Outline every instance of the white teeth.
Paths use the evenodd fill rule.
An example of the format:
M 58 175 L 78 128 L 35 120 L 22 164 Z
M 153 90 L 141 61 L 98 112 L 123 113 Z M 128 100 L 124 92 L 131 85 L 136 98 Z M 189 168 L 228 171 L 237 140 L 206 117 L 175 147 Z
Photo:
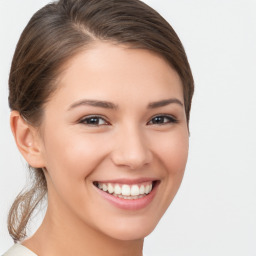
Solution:
M 149 194 L 152 190 L 152 184 L 149 184 L 151 185 L 147 185 L 145 188 L 145 191 L 143 191 L 147 194 Z
M 113 188 L 112 184 L 109 183 L 108 186 L 108 191 L 111 195 L 114 191 L 114 186 Z
M 105 184 L 102 185 L 103 191 L 107 191 L 108 190 L 108 186 Z
M 140 193 L 141 194 L 145 194 L 145 186 L 140 186 L 139 194 Z
M 132 185 L 130 194 L 133 196 L 136 196 L 140 194 L 140 191 L 138 185 Z
M 114 193 L 117 195 L 122 194 L 122 190 L 120 186 L 116 184 L 114 188 Z
M 145 183 L 143 184 L 138 184 L 130 185 L 126 184 L 120 185 L 122 184 L 104 183 L 98 183 L 98 188 L 115 196 L 126 199 L 137 199 L 142 197 L 146 195 L 144 194 L 149 194 L 152 190 L 152 183 L 146 185 Z
M 145 189 L 145 193 L 148 194 L 151 192 L 152 188 L 152 184 L 148 185 L 147 185 Z
M 122 195 L 125 196 L 130 196 L 130 186 L 128 185 L 123 185 L 122 188 Z
M 137 199 L 144 197 L 146 195 L 133 196 L 129 196 L 117 195 L 115 196 L 121 198 L 130 200 L 134 199 L 132 200 Z
M 148 194 L 150 189 L 149 185 L 147 185 L 145 189 L 145 193 Z

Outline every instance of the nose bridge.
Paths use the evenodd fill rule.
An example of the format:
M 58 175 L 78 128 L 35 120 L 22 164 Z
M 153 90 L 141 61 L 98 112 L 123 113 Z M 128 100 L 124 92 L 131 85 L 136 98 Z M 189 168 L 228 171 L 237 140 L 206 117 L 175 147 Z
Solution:
M 152 155 L 147 142 L 145 134 L 143 132 L 143 128 L 141 128 L 137 125 L 133 124 L 134 125 L 127 125 L 119 129 L 117 133 L 117 137 L 115 143 L 115 149 L 112 156 L 113 160 L 116 165 L 125 166 L 129 167 L 131 169 L 135 169 L 140 168 L 147 164 L 151 162 Z

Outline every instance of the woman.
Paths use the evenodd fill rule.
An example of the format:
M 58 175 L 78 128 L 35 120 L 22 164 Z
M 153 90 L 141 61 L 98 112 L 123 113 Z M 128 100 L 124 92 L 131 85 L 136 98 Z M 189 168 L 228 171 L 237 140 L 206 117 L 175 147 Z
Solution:
M 153 230 L 173 199 L 182 181 L 188 154 L 188 126 L 190 109 L 193 92 L 193 77 L 182 44 L 173 29 L 160 15 L 145 4 L 137 0 L 60 0 L 44 7 L 33 16 L 21 36 L 14 55 L 9 80 L 9 102 L 11 110 L 11 127 L 18 148 L 29 165 L 34 177 L 31 188 L 18 196 L 9 213 L 8 226 L 10 234 L 16 243 L 5 255 L 102 255 L 127 255 L 142 256 L 143 240 Z M 41 225 L 32 237 L 26 239 L 26 226 L 34 209 L 47 196 L 48 205 L 45 217 Z

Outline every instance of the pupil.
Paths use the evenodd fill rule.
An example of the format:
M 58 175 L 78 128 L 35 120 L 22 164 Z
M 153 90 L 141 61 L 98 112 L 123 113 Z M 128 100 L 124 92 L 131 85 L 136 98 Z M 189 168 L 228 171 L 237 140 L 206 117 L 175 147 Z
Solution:
M 163 117 L 155 117 L 153 121 L 155 124 L 163 123 Z
M 98 124 L 98 118 L 90 118 L 88 121 L 89 124 Z

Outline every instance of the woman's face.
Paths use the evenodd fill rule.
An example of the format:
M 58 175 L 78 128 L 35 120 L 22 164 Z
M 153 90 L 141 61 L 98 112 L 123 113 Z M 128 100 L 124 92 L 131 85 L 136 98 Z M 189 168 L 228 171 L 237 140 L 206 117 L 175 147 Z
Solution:
M 55 220 L 65 222 L 67 226 L 71 223 L 80 223 L 80 227 L 88 228 L 109 237 L 124 240 L 131 240 L 145 237 L 153 230 L 173 199 L 180 185 L 183 176 L 188 154 L 188 132 L 183 97 L 182 83 L 177 73 L 159 56 L 146 50 L 135 49 L 99 42 L 83 52 L 79 53 L 68 62 L 58 82 L 58 88 L 45 107 L 45 113 L 41 131 L 41 150 L 46 172 L 48 187 L 48 208 Z

